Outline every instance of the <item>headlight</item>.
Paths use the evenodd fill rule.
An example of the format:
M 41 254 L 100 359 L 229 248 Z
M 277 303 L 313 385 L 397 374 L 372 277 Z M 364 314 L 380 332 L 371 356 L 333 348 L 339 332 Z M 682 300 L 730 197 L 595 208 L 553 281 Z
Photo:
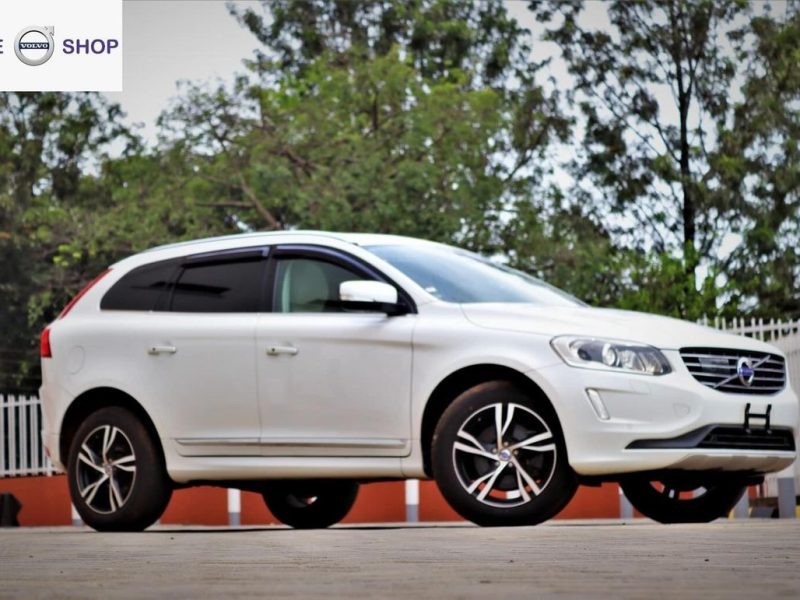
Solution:
M 656 348 L 646 345 L 631 342 L 616 340 L 565 336 L 555 338 L 551 341 L 551 345 L 556 352 L 568 365 L 585 368 L 628 372 L 652 375 L 663 375 L 671 372 L 671 368 L 665 356 Z

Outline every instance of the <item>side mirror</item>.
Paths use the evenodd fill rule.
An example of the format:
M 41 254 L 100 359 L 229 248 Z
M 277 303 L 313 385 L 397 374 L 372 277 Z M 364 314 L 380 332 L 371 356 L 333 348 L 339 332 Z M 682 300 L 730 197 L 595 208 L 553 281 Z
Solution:
M 398 303 L 398 296 L 396 288 L 386 283 L 375 281 L 345 281 L 340 284 L 339 293 L 341 306 L 346 309 L 357 311 L 383 312 L 391 316 L 405 314 L 409 311 L 405 306 Z

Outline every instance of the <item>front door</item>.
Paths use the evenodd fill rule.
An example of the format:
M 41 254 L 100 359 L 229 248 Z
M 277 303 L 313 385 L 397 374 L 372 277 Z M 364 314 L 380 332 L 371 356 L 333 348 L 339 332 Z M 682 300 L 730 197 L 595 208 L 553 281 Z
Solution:
M 382 313 L 344 312 L 338 305 L 340 283 L 347 280 L 376 279 L 377 274 L 347 255 L 311 247 L 282 246 L 272 253 L 272 312 L 259 314 L 257 326 L 258 393 L 262 419 L 262 450 L 269 455 L 296 456 L 407 456 L 410 451 L 410 423 L 411 343 L 416 315 L 390 317 Z

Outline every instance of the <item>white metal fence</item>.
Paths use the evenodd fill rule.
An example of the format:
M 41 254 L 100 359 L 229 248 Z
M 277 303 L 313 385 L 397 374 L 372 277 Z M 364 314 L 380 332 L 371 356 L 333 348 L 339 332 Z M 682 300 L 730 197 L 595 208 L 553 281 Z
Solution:
M 39 398 L 33 395 L 0 394 L 0 477 L 31 475 L 52 474 L 54 469 L 45 453 L 41 438 L 41 404 Z

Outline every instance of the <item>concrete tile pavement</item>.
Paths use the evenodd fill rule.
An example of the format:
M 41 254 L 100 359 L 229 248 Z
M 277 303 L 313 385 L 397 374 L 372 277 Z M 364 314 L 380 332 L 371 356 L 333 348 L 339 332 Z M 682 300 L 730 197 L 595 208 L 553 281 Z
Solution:
M 0 530 L 0 598 L 393 598 L 653 598 L 659 596 L 714 599 L 779 597 L 800 598 L 800 522 L 793 520 L 753 520 L 722 520 L 706 525 L 660 525 L 647 521 L 559 521 L 535 527 L 483 529 L 466 524 L 348 526 L 318 531 L 299 531 L 278 527 L 225 529 L 219 528 L 159 527 L 137 534 L 99 534 L 86 529 L 40 528 Z

